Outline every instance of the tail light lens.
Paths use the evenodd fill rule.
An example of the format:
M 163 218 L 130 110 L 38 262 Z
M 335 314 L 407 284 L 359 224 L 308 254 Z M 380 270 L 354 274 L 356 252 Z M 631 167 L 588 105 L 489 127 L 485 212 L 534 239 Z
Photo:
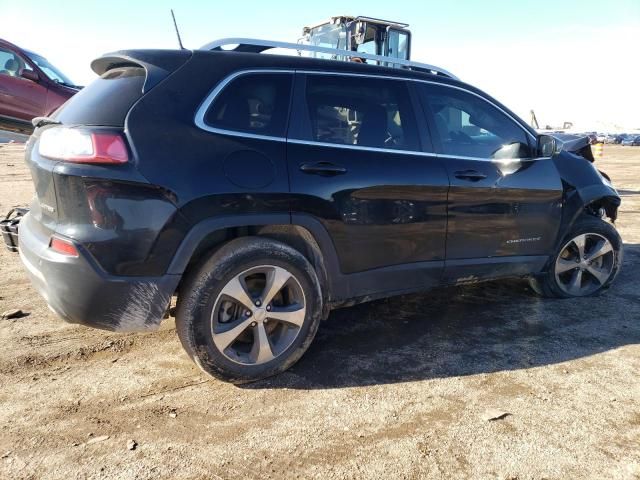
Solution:
M 41 156 L 72 162 L 98 164 L 120 164 L 128 162 L 128 151 L 123 137 L 118 132 L 84 130 L 84 129 L 61 127 L 52 127 L 45 130 L 40 134 L 38 150 Z
M 50 248 L 58 253 L 70 256 L 76 257 L 80 256 L 75 246 L 71 242 L 62 239 L 58 237 L 52 236 L 50 242 Z

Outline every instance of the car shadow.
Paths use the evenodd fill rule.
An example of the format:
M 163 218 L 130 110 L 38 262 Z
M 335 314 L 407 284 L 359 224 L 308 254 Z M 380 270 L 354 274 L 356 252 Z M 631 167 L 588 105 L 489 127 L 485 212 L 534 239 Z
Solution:
M 526 280 L 504 280 L 472 285 L 442 288 L 425 293 L 401 296 L 337 310 L 322 324 L 312 345 L 300 361 L 287 372 L 263 381 L 240 386 L 249 389 L 274 388 L 312 389 L 338 388 L 404 382 L 529 368 L 563 362 L 592 355 L 629 344 L 640 343 L 640 293 L 636 287 L 640 281 L 640 244 L 625 244 L 624 266 L 613 287 L 600 296 L 568 300 L 543 299 L 533 293 Z

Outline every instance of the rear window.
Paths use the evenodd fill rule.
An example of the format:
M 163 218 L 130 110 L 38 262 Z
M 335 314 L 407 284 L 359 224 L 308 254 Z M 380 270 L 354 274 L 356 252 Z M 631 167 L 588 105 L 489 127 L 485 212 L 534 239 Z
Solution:
M 97 79 L 74 95 L 56 114 L 55 118 L 65 124 L 73 124 L 115 126 L 120 127 L 124 125 L 125 117 L 133 105 L 142 95 L 146 74 L 144 68 L 131 66 L 111 69 L 104 73 Z
M 285 137 L 286 131 L 292 84 L 292 75 L 287 73 L 260 73 L 242 75 L 234 80 L 222 90 L 204 116 L 204 122 L 207 126 L 220 129 L 274 137 Z

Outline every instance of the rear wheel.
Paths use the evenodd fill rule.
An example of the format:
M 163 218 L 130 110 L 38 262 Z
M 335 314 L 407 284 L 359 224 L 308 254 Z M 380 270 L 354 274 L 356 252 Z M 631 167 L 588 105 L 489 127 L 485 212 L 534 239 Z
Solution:
M 564 298 L 588 296 L 598 294 L 608 287 L 614 279 L 618 272 L 622 261 L 622 241 L 617 231 L 612 225 L 597 217 L 585 216 L 577 221 L 574 227 L 564 240 L 560 248 L 556 253 L 548 271 L 542 276 L 531 279 L 531 286 L 538 293 L 544 296 Z
M 187 280 L 179 298 L 176 314 L 177 331 L 183 346 L 198 365 L 206 372 L 219 378 L 239 383 L 258 380 L 284 371 L 299 359 L 309 346 L 317 330 L 322 310 L 320 288 L 316 274 L 309 262 L 297 251 L 285 244 L 268 239 L 256 238 L 243 238 L 231 242 L 220 249 Z

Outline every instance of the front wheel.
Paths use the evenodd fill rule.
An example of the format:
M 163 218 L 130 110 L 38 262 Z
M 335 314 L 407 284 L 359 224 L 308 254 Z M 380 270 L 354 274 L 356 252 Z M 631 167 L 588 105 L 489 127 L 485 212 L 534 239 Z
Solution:
M 548 297 L 567 298 L 597 295 L 610 286 L 618 273 L 622 262 L 623 250 L 621 238 L 615 228 L 609 223 L 597 217 L 586 216 L 578 220 L 557 251 L 546 273 L 531 280 L 531 285 L 535 292 Z
M 231 242 L 220 249 L 187 279 L 180 293 L 176 313 L 176 327 L 182 345 L 192 358 L 205 372 L 222 379 L 238 383 L 250 382 L 268 377 L 286 370 L 302 356 L 314 337 L 320 321 L 322 309 L 322 298 L 318 279 L 313 268 L 304 256 L 286 244 L 265 238 L 241 238 Z

